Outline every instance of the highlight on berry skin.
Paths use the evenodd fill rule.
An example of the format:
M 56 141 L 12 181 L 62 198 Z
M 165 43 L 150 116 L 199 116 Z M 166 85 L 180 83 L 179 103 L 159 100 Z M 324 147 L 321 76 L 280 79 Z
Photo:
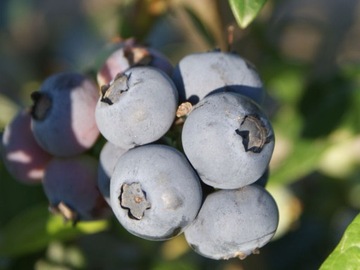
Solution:
M 5 128 L 2 138 L 2 157 L 7 170 L 14 179 L 26 184 L 36 184 L 41 183 L 47 163 L 51 159 L 51 155 L 38 145 L 37 141 L 35 139 L 31 129 L 31 117 L 29 109 L 21 109 L 17 114 Z

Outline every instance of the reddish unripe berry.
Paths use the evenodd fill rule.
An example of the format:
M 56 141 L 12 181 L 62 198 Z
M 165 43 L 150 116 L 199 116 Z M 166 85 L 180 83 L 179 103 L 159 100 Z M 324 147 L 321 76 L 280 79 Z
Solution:
M 37 143 L 31 130 L 31 117 L 28 109 L 22 109 L 5 128 L 2 139 L 2 154 L 4 163 L 9 173 L 18 181 L 29 184 L 41 182 L 44 174 L 44 170 L 47 163 L 51 158 L 51 155 L 42 149 Z
M 111 54 L 100 69 L 97 74 L 97 81 L 100 86 L 107 85 L 115 78 L 117 74 L 122 73 L 126 71 L 130 68 L 136 66 L 142 66 L 147 65 L 158 68 L 170 76 L 174 70 L 172 65 L 165 55 L 155 49 L 142 46 L 127 42 L 125 43 Z

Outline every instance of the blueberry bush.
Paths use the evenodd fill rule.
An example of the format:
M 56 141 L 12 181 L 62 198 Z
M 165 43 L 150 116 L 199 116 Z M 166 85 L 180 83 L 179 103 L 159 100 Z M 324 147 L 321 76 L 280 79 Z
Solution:
M 0 4 L 0 270 L 112 269 L 358 269 L 360 264 L 360 39 L 359 0 L 291 0 L 287 1 L 273 0 L 151 0 L 85 1 L 3 0 Z

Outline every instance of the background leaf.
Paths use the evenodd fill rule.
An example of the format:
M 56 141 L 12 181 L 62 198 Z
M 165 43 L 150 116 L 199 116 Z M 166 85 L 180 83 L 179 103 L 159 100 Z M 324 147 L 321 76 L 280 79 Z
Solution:
M 27 209 L 5 225 L 4 227 L 0 229 L 0 256 L 18 256 L 30 252 L 36 251 L 46 247 L 53 240 L 63 241 L 73 239 L 82 234 L 101 232 L 108 227 L 107 221 L 102 221 L 80 222 L 74 226 L 69 223 L 65 224 L 63 218 L 60 216 L 49 213 L 47 205 L 39 205 Z
M 294 182 L 307 175 L 313 171 L 317 169 L 317 165 L 322 156 L 323 152 L 327 149 L 328 144 L 323 141 L 319 141 L 315 143 L 313 141 L 299 140 L 297 144 L 296 143 L 286 159 L 276 168 L 272 171 L 270 176 L 272 181 L 278 184 L 284 184 Z
M 358 269 L 360 262 L 360 233 L 359 235 L 360 228 L 360 214 L 358 214 L 354 221 L 349 225 L 342 238 L 339 244 L 322 265 L 320 269 L 322 270 L 333 269 Z
M 259 12 L 266 2 L 266 0 L 229 0 L 229 2 L 230 6 L 238 24 L 241 28 L 246 28 L 256 17 Z

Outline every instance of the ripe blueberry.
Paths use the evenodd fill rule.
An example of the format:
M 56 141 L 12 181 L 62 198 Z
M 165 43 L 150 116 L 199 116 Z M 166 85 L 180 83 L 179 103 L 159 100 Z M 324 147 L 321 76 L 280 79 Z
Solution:
M 111 180 L 110 189 L 110 199 L 112 209 L 120 223 L 131 233 L 145 239 L 152 240 L 165 240 L 173 237 L 181 233 L 195 218 L 199 210 L 202 199 L 202 193 L 200 183 L 197 175 L 183 154 L 174 148 L 168 146 L 155 144 L 141 146 L 131 149 L 122 155 L 118 160 Z
M 193 105 L 206 96 L 212 93 L 229 91 L 239 93 L 249 97 L 259 104 L 262 104 L 265 94 L 262 83 L 257 72 L 248 62 L 237 54 L 218 51 L 211 51 L 211 52 L 191 54 L 183 58 L 174 69 L 173 79 L 178 89 L 180 102 L 190 101 Z
M 110 202 L 110 180 L 114 170 L 117 161 L 120 156 L 128 150 L 126 150 L 116 146 L 109 142 L 106 142 L 102 149 L 100 153 L 99 159 L 98 174 L 98 186 L 100 191 L 108 203 Z
M 238 188 L 252 183 L 259 179 L 266 169 L 270 161 L 274 147 L 274 134 L 270 123 L 267 117 L 253 101 L 242 95 L 230 92 L 218 93 L 206 97 L 195 106 L 186 119 L 182 131 L 182 143 L 185 154 L 198 173 L 201 179 L 207 184 L 216 188 L 231 189 Z
M 269 167 L 268 167 L 260 178 L 256 180 L 253 184 L 256 184 L 261 186 L 265 188 L 269 179 Z
M 122 148 L 127 149 L 137 146 L 153 142 L 161 138 L 170 128 L 174 120 L 178 102 L 177 95 L 177 90 L 169 77 L 158 69 L 151 67 L 134 67 L 124 73 L 119 75 L 110 85 L 102 88 L 102 95 L 99 100 L 96 109 L 96 120 L 99 130 L 108 141 Z
M 258 249 L 262 247 L 271 240 L 275 233 L 278 225 L 278 209 L 276 203 L 271 195 L 263 188 L 257 185 L 250 185 L 239 189 L 229 190 L 219 190 L 207 196 L 196 219 L 185 231 L 185 237 L 190 246 L 198 253 L 206 257 L 213 259 L 227 259 L 235 257 L 242 259 L 253 253 L 257 253 Z

